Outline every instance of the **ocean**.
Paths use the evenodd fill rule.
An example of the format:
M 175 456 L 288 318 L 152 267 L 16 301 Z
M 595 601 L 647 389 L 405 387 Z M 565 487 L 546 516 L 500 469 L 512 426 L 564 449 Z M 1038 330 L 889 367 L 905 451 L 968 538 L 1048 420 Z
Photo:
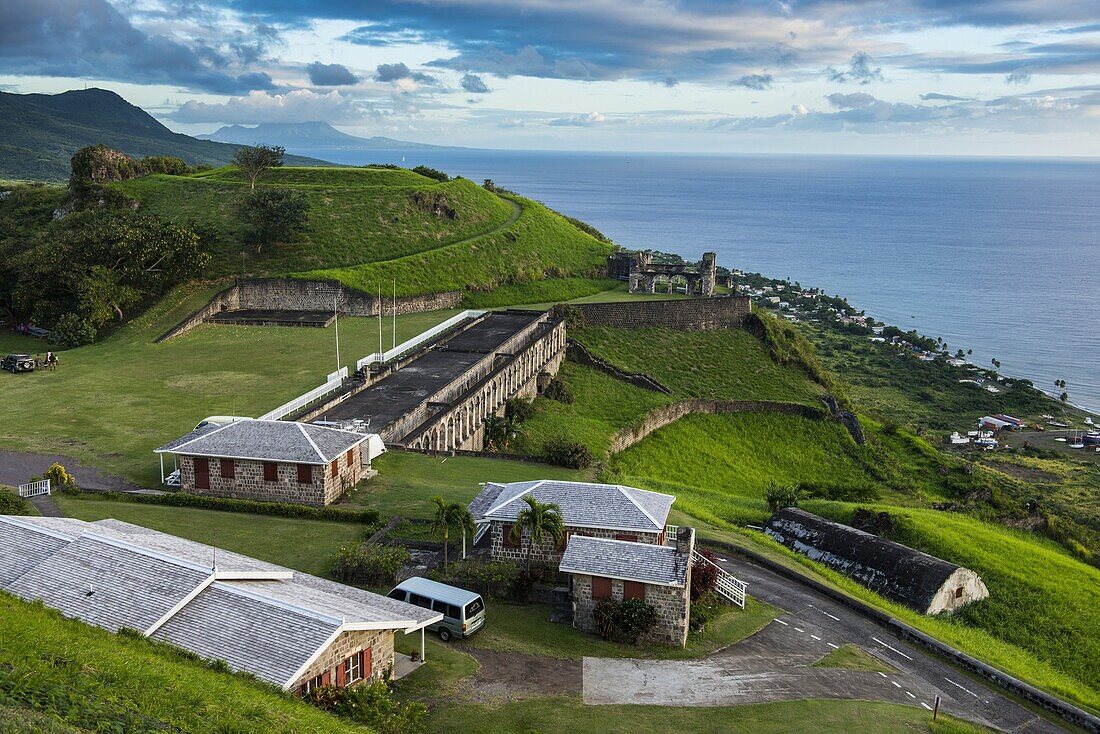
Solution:
M 304 149 L 290 151 L 347 164 L 381 162 L 431 166 L 481 182 L 485 178 L 592 224 L 621 245 L 635 249 L 653 248 L 697 259 L 703 251 L 716 251 L 720 265 L 792 280 L 842 296 L 877 319 L 946 340 L 951 350 L 973 349 L 972 361 L 985 366 L 996 357 L 1004 374 L 1032 379 L 1038 388 L 1055 393 L 1055 379 L 1065 379 L 1071 402 L 1100 412 L 1100 161 L 802 156 L 736 156 L 570 153 L 466 150 L 361 152 Z

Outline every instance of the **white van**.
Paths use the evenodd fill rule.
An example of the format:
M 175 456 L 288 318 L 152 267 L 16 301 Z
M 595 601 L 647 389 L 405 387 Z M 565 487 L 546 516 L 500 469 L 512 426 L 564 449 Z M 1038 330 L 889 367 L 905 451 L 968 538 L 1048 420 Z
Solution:
M 438 612 L 444 615 L 441 621 L 428 626 L 426 629 L 438 632 L 440 639 L 445 642 L 455 637 L 460 638 L 469 637 L 485 624 L 485 606 L 481 596 L 476 593 L 421 577 L 412 577 L 399 584 L 387 595 L 391 598 Z

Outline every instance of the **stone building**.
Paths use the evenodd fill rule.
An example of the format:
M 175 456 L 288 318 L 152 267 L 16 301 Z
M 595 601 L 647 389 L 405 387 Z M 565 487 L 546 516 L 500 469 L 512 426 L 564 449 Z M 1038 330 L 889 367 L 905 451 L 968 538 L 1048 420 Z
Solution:
M 39 601 L 65 615 L 114 632 L 126 627 L 158 641 L 178 646 L 206 659 L 224 661 L 232 670 L 248 673 L 281 688 L 302 693 L 321 685 L 350 686 L 401 671 L 395 667 L 394 634 L 420 631 L 423 655 L 423 628 L 442 619 L 440 613 L 244 556 L 112 519 L 88 523 L 77 519 L 0 516 L 0 589 L 28 601 Z
M 644 251 L 628 252 L 615 252 L 607 258 L 607 268 L 609 277 L 628 281 L 630 293 L 654 293 L 660 290 L 672 295 L 681 285 L 687 295 L 708 296 L 714 295 L 717 278 L 716 252 L 705 252 L 698 266 L 681 262 L 654 262 L 652 253 Z
M 677 533 L 674 546 L 668 546 L 593 537 L 575 537 L 566 550 L 559 565 L 559 570 L 570 575 L 574 626 L 587 631 L 596 631 L 594 611 L 600 599 L 610 598 L 615 600 L 640 599 L 653 606 L 657 613 L 657 623 L 642 641 L 658 643 L 681 647 L 685 646 L 689 629 L 691 570 L 694 547 L 694 529 L 684 528 Z
M 157 449 L 154 453 L 175 455 L 179 466 L 181 490 L 189 493 L 243 499 L 324 506 L 340 498 L 369 472 L 369 453 L 363 450 L 371 435 L 298 422 L 245 419 L 220 426 L 208 424 Z
M 574 537 L 580 536 L 658 545 L 665 543 L 666 521 L 675 496 L 617 485 L 549 480 L 536 480 L 505 484 L 487 483 L 468 507 L 478 527 L 477 538 L 488 538 L 491 557 L 496 560 L 526 561 L 529 553 L 533 562 L 546 565 L 557 565 Z M 565 537 L 560 545 L 548 540 L 530 549 L 526 532 L 518 539 L 512 538 L 512 528 L 520 513 L 527 505 L 524 499 L 528 495 L 542 503 L 558 504 L 565 527 Z
M 790 548 L 853 578 L 873 591 L 925 614 L 956 610 L 970 603 L 987 597 L 990 593 L 979 576 L 971 570 L 886 539 L 795 508 L 779 510 L 768 522 L 765 533 Z

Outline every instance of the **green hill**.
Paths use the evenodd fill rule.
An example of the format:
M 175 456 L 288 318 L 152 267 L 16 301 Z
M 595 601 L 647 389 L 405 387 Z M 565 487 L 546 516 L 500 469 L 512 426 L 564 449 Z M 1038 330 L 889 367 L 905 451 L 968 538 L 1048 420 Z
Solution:
M 368 729 L 324 713 L 264 683 L 218 670 L 176 649 L 134 636 L 116 635 L 61 616 L 56 612 L 0 593 L 0 705 L 0 730 L 17 734 L 36 732 L 190 732 L 197 734 L 233 732 L 306 733 L 369 733 Z
M 69 178 L 71 155 L 84 146 L 102 143 L 135 157 L 166 155 L 181 157 L 190 165 L 224 165 L 230 161 L 239 146 L 198 139 L 171 131 L 150 115 L 109 90 L 93 88 L 84 90 L 74 90 L 54 95 L 0 93 L 0 179 L 59 181 Z M 316 164 L 323 162 L 299 156 L 287 156 L 287 163 Z

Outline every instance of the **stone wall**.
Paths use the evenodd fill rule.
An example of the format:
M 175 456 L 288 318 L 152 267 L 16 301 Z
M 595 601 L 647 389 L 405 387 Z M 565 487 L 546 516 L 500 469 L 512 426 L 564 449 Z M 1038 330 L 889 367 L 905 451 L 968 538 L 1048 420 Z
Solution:
M 195 312 L 157 339 L 158 343 L 182 334 L 201 323 L 208 317 L 221 311 L 246 309 L 254 310 L 331 311 L 335 304 L 342 315 L 368 317 L 378 315 L 378 299 L 374 296 L 350 289 L 335 281 L 305 280 L 286 278 L 266 279 L 242 279 L 215 295 L 208 304 Z M 460 290 L 441 293 L 399 297 L 396 303 L 396 313 L 401 314 L 417 313 L 458 307 L 462 299 Z M 384 316 L 391 316 L 394 311 L 394 301 L 383 294 L 381 305 Z
M 336 685 L 338 678 L 336 667 L 343 665 L 344 661 L 360 650 L 371 650 L 370 672 L 364 671 L 364 680 L 382 679 L 386 670 L 394 664 L 394 630 L 345 631 L 344 632 L 305 670 L 291 686 L 291 690 L 297 690 L 308 681 L 319 675 L 328 674 L 329 683 Z
M 493 560 L 508 560 L 526 563 L 528 551 L 528 535 L 525 531 L 520 543 L 517 547 L 505 547 L 504 542 L 504 529 L 511 524 L 493 520 L 489 531 L 490 541 L 490 555 Z M 657 533 L 651 533 L 570 526 L 566 525 L 567 536 L 573 534 L 601 538 L 614 539 L 620 535 L 635 535 L 637 542 L 655 544 L 661 539 Z M 545 541 L 531 549 L 531 559 L 533 564 L 552 565 L 555 569 L 560 564 L 565 547 L 559 549 L 553 541 Z
M 690 604 L 690 582 L 683 587 L 673 587 L 645 584 L 645 601 L 657 610 L 657 622 L 652 630 L 638 642 L 685 647 L 689 626 Z M 572 585 L 574 627 L 590 632 L 597 632 L 594 616 L 594 612 L 597 601 L 592 596 L 592 576 L 574 573 Z M 624 581 L 611 578 L 612 598 L 622 602 Z
M 746 401 L 689 399 L 656 408 L 646 415 L 639 425 L 619 430 L 612 438 L 609 453 L 614 454 L 620 452 L 640 441 L 651 433 L 687 415 L 700 413 L 719 414 L 743 413 L 748 412 L 761 413 L 774 412 L 798 415 L 813 419 L 823 419 L 827 416 L 824 410 L 805 405 L 768 401 Z
M 746 296 L 719 296 L 721 297 L 644 301 L 639 300 L 614 303 L 571 304 L 555 307 L 556 312 L 563 315 L 574 310 L 580 313 L 587 325 L 626 328 L 661 326 L 679 330 L 710 330 L 739 327 L 750 312 L 750 299 Z
M 568 341 L 567 358 L 571 361 L 591 367 L 607 374 L 616 379 L 646 390 L 668 394 L 672 393 L 669 389 L 650 376 L 644 373 L 625 372 L 606 360 L 593 354 L 581 343 L 571 339 Z
M 262 461 L 234 459 L 234 478 L 222 478 L 219 458 L 209 458 L 209 489 L 199 489 L 195 485 L 194 456 L 179 455 L 179 466 L 181 474 L 181 491 L 193 494 L 242 499 L 324 506 L 336 501 L 360 480 L 363 474 L 361 447 L 354 447 L 351 463 L 342 454 L 338 459 L 338 473 L 336 477 L 331 476 L 330 465 L 311 465 L 312 483 L 299 484 L 296 463 L 277 462 L 278 480 L 274 482 L 264 481 Z

